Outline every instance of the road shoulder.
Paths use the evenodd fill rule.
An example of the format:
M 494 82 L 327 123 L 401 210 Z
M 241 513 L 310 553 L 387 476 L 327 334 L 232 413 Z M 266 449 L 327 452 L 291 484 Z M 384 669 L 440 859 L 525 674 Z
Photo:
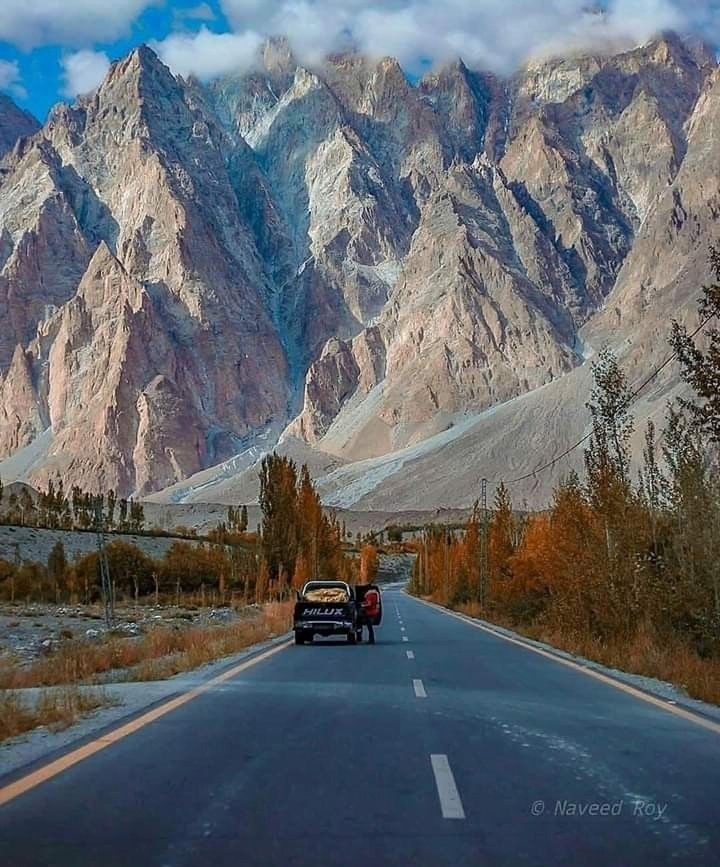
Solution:
M 238 653 L 207 664 L 193 671 L 182 673 L 168 679 L 156 681 L 108 683 L 101 687 L 106 694 L 117 701 L 116 705 L 99 710 L 85 717 L 63 731 L 53 732 L 46 728 L 38 728 L 0 744 L 0 785 L 29 770 L 35 765 L 57 757 L 112 729 L 161 704 L 197 687 L 239 664 L 278 646 L 290 639 L 290 632 L 250 647 Z M 97 690 L 97 685 L 87 688 Z

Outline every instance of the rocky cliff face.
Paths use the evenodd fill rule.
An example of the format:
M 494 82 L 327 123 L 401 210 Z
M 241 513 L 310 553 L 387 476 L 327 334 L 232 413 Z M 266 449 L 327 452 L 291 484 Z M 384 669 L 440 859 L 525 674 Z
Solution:
M 0 457 L 14 454 L 50 429 L 49 447 L 32 463 L 33 482 L 59 470 L 67 480 L 143 494 L 180 482 L 250 446 L 255 438 L 289 423 L 288 434 L 343 459 L 377 458 L 452 429 L 467 416 L 528 393 L 548 394 L 584 361 L 583 345 L 644 335 L 655 344 L 668 316 L 690 302 L 718 216 L 717 139 L 710 133 L 720 108 L 717 65 L 711 55 L 670 36 L 621 55 L 573 58 L 530 65 L 507 81 L 453 63 L 412 85 L 394 60 L 338 55 L 313 71 L 300 67 L 284 41 L 268 43 L 256 70 L 205 86 L 176 79 L 145 47 L 115 65 L 95 95 L 55 111 L 44 128 L 4 155 L 0 177 Z M 653 356 L 637 347 L 626 354 L 637 371 Z M 582 408 L 587 394 L 578 386 L 575 408 Z
M 0 158 L 15 146 L 19 139 L 32 135 L 38 130 L 40 126 L 34 117 L 21 109 L 8 97 L 0 92 Z
M 52 427 L 55 438 L 38 478 L 57 470 L 92 487 L 101 484 L 141 493 L 172 482 L 236 452 L 240 439 L 287 415 L 287 361 L 269 306 L 271 292 L 265 267 L 239 202 L 229 164 L 239 149 L 191 90 L 176 80 L 149 50 L 141 49 L 116 66 L 96 94 L 75 106 L 58 108 L 40 134 L 6 159 L 6 178 L 0 192 L 10 252 L 0 277 L 12 329 L 0 346 L 9 359 L 17 342 L 25 346 L 40 410 L 32 426 L 23 413 L 9 411 L 0 429 L 0 447 L 5 453 L 32 440 L 38 423 Z

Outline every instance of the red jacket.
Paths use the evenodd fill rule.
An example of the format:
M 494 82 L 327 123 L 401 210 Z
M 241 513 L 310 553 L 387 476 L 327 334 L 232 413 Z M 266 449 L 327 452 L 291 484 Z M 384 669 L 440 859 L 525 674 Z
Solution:
M 379 613 L 380 601 L 380 596 L 378 591 L 374 589 L 369 589 L 365 595 L 362 604 L 366 616 L 371 617 L 375 617 Z

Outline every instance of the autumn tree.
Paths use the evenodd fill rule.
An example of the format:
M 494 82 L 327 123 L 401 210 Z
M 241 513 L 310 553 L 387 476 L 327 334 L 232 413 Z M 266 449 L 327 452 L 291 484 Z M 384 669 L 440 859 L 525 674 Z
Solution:
M 510 579 L 504 588 L 505 600 L 514 619 L 519 622 L 530 622 L 546 610 L 551 598 L 552 583 L 550 578 L 553 569 L 555 537 L 550 516 L 543 514 L 530 516 L 524 527 L 520 544 L 509 560 Z
M 371 544 L 365 544 L 360 553 L 360 583 L 365 584 L 370 584 L 376 579 L 379 567 L 379 561 L 377 548 Z
M 467 592 L 468 600 L 473 598 L 477 601 L 482 601 L 481 574 L 481 542 L 480 511 L 478 502 L 476 501 L 469 519 L 465 528 L 461 567 L 464 579 L 467 583 Z
M 293 588 L 299 590 L 312 578 L 311 566 L 307 560 L 305 554 L 302 550 L 296 559 L 295 570 L 293 576 L 292 584 Z

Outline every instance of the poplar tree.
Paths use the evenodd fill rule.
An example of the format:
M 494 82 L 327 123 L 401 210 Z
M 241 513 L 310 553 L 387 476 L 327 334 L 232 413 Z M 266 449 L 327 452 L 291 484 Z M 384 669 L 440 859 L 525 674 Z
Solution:
M 261 529 L 263 557 L 267 566 L 269 582 L 277 582 L 281 572 L 290 576 L 294 575 L 298 544 L 297 473 L 296 465 L 291 459 L 274 453 L 263 458 L 259 475 L 260 483 L 260 495 L 259 500 L 262 517 Z
M 692 387 L 697 397 L 693 400 L 681 400 L 680 404 L 692 420 L 694 426 L 715 446 L 720 445 L 720 327 L 705 328 L 706 348 L 701 348 L 689 334 L 687 328 L 674 321 L 670 342 L 680 361 L 684 380 Z M 701 322 L 720 318 L 720 246 L 713 246 L 710 255 L 711 267 L 715 277 L 715 284 L 703 288 L 703 297 L 699 304 L 699 314 Z

